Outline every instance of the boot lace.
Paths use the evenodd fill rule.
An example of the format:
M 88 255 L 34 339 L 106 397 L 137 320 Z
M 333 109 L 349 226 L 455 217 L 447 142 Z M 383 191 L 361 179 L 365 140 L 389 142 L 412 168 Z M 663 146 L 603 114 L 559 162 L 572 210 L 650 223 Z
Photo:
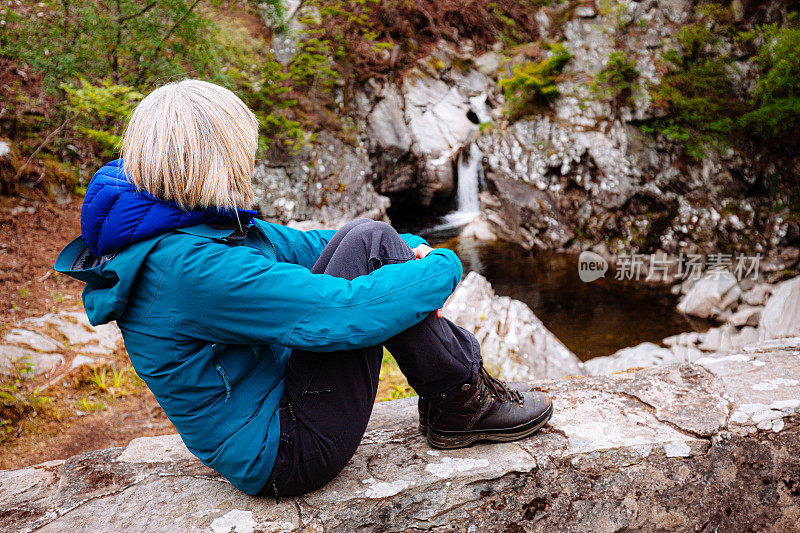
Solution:
M 509 387 L 507 383 L 496 378 L 490 375 L 484 367 L 481 367 L 479 375 L 481 379 L 488 389 L 494 399 L 503 403 L 508 402 L 514 402 L 519 404 L 520 406 L 524 404 L 524 396 L 516 389 Z

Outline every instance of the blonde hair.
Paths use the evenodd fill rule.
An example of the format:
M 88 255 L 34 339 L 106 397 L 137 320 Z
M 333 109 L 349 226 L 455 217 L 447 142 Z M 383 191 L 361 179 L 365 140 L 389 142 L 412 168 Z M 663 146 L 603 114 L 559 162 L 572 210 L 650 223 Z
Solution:
M 240 98 L 226 88 L 199 80 L 191 79 L 167 84 L 153 91 L 137 105 L 123 135 L 122 150 L 125 171 L 136 187 L 160 199 L 174 202 L 184 209 L 215 207 L 231 209 L 250 207 L 254 200 L 251 182 L 257 145 L 258 127 L 256 118 Z

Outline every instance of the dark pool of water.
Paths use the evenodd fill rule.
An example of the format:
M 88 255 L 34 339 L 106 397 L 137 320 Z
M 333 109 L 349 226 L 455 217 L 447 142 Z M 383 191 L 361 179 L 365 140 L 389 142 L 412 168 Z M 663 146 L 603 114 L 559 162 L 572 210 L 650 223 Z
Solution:
M 577 256 L 547 252 L 531 252 L 510 243 L 491 243 L 462 239 L 452 239 L 436 244 L 453 249 L 461 258 L 465 272 L 475 271 L 488 278 L 497 294 L 514 298 L 525 302 L 550 330 L 583 361 L 598 356 L 611 354 L 620 349 L 647 341 L 658 343 L 663 338 L 680 332 L 706 329 L 708 324 L 691 320 L 674 310 L 678 299 L 669 292 L 668 287 L 653 288 L 642 284 L 605 279 L 586 284 L 578 278 Z M 428 241 L 437 242 L 436 237 L 430 236 Z

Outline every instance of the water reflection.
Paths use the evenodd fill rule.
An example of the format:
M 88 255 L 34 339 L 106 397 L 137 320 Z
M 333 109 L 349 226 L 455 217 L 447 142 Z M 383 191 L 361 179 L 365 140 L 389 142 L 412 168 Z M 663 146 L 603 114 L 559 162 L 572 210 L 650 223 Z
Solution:
M 526 303 L 553 333 L 583 360 L 602 355 L 608 355 L 622 348 L 648 341 L 657 343 L 663 338 L 680 332 L 707 329 L 710 324 L 689 320 L 675 310 L 677 300 L 666 287 L 654 288 L 638 283 L 615 281 L 611 272 L 605 278 L 586 284 L 578 278 L 577 256 L 547 252 L 529 252 L 518 246 L 507 243 L 491 243 L 462 239 L 452 239 L 439 244 L 454 250 L 461 258 L 465 271 L 477 271 L 489 280 L 497 294 L 512 297 Z

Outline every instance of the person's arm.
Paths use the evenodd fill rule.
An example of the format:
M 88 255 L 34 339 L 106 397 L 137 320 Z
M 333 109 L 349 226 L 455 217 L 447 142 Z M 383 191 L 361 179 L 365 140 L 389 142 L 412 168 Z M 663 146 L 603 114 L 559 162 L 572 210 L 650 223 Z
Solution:
M 423 238 L 417 235 L 409 233 L 403 233 L 399 234 L 402 239 L 409 247 L 413 249 L 422 244 L 429 246 L 431 245 Z
M 442 306 L 460 280 L 462 270 L 460 262 L 451 250 L 435 249 L 425 259 L 386 265 L 367 275 L 348 280 L 324 274 L 313 274 L 304 266 L 270 261 L 255 250 L 245 246 L 232 247 L 222 243 L 191 241 L 176 252 L 167 268 L 166 278 L 181 281 L 159 289 L 178 307 L 176 314 L 181 317 L 176 325 L 177 333 L 214 342 L 241 344 L 275 343 L 286 346 L 322 352 L 373 346 L 419 322 L 428 313 Z
M 274 246 L 278 261 L 300 265 L 310 270 L 327 244 L 336 232 L 336 230 L 310 230 L 304 231 L 260 220 L 255 220 L 256 224 L 262 229 Z

